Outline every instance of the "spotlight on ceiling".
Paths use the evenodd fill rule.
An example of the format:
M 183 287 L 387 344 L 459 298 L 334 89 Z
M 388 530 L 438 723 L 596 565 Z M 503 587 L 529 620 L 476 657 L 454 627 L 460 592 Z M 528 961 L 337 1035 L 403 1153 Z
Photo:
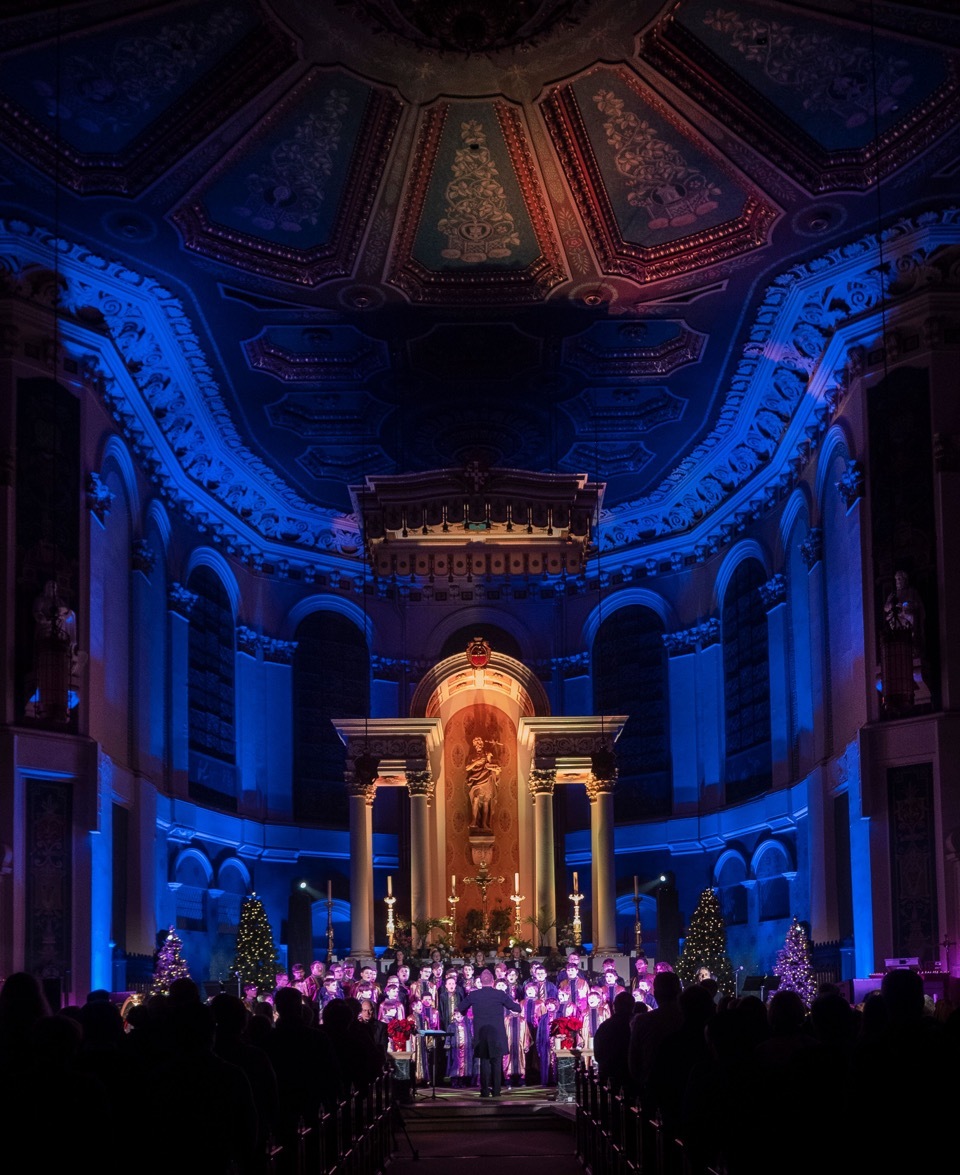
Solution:
M 307 884 L 309 884 L 305 881 L 300 881 L 299 886 L 300 890 L 304 890 L 307 888 Z

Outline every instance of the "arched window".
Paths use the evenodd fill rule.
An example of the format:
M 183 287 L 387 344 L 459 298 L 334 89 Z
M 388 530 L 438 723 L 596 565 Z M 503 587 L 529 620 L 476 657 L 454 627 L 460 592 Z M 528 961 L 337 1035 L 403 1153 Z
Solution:
M 755 864 L 755 872 L 759 887 L 759 917 L 761 921 L 789 918 L 790 914 L 790 880 L 784 875 L 789 869 L 789 863 L 786 852 L 779 846 L 772 845 L 764 850 Z
M 724 922 L 728 925 L 746 924 L 748 918 L 747 891 L 744 884 L 746 877 L 746 865 L 741 857 L 732 855 L 726 858 L 719 872 L 715 883 L 723 914 Z
M 663 624 L 654 610 L 638 605 L 619 608 L 603 621 L 595 639 L 592 659 L 594 711 L 598 714 L 627 714 L 627 722 L 615 746 L 619 772 L 614 802 L 616 822 L 668 816 L 671 812 L 672 784 L 668 731 L 668 692 L 665 648 L 662 641 Z
M 180 858 L 176 868 L 176 921 L 177 929 L 191 931 L 203 931 L 207 930 L 206 915 L 206 900 L 209 883 L 209 876 L 202 863 L 190 854 Z
M 189 747 L 190 751 L 189 786 L 191 797 L 221 807 L 236 809 L 235 734 L 235 665 L 233 617 L 227 593 L 215 572 L 202 564 L 191 573 L 187 588 L 198 596 L 190 612 L 188 660 Z
M 765 792 L 771 786 L 771 747 L 768 633 L 766 612 L 758 589 L 765 580 L 763 568 L 755 559 L 744 559 L 736 568 L 724 596 L 722 617 L 725 712 L 725 790 L 727 803 L 739 802 Z
M 293 672 L 294 710 L 294 815 L 297 820 L 322 824 L 328 827 L 346 827 L 349 821 L 345 780 L 346 750 L 330 720 L 342 718 L 360 718 L 369 714 L 369 654 L 363 633 L 346 617 L 330 611 L 319 611 L 307 616 L 297 628 Z

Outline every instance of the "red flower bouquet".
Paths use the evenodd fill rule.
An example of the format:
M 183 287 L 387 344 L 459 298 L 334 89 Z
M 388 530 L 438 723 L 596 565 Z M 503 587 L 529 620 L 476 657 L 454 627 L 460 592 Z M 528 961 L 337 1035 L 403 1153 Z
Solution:
M 560 1036 L 559 1046 L 564 1049 L 573 1049 L 577 1046 L 579 1034 L 582 1028 L 582 1018 L 572 1015 L 567 1015 L 554 1020 L 550 1027 L 551 1036 Z
M 394 1019 L 387 1024 L 387 1033 L 394 1050 L 398 1052 L 406 1051 L 410 1037 L 417 1032 L 415 1021 L 410 1017 L 402 1019 Z

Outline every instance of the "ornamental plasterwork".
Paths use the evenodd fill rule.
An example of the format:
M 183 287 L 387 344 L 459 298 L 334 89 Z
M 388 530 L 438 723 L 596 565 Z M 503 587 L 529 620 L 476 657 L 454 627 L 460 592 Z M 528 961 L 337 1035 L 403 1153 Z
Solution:
M 665 648 L 670 656 L 689 654 L 719 642 L 721 635 L 721 626 L 718 618 L 710 618 L 705 621 L 688 629 L 662 634 L 662 640 Z
M 207 525 L 215 541 L 249 562 L 254 560 L 254 547 L 268 540 L 334 554 L 358 549 L 354 520 L 304 502 L 267 464 L 242 443 L 183 305 L 157 282 L 61 240 L 55 248 L 53 235 L 18 221 L 0 222 L 0 250 L 7 258 L 8 278 L 19 296 L 32 300 L 31 274 L 54 266 L 54 254 L 64 286 L 60 330 L 65 348 L 80 356 L 82 378 L 96 391 L 143 456 L 165 472 L 158 475 L 161 495 Z
M 758 487 L 756 508 L 762 508 L 770 487 L 783 494 L 796 481 L 837 402 L 836 369 L 846 363 L 849 346 L 843 339 L 845 325 L 877 311 L 882 301 L 888 316 L 901 298 L 929 285 L 953 287 L 960 209 L 949 209 L 897 222 L 883 232 L 885 271 L 881 287 L 876 237 L 869 235 L 783 273 L 768 289 L 751 328 L 748 341 L 712 433 L 651 493 L 602 516 L 602 543 L 607 549 L 662 540 L 700 530 L 711 514 L 717 516 L 707 540 L 723 544 L 723 518 L 742 506 L 745 488 L 762 470 L 767 488 Z
M 444 271 L 430 269 L 415 256 L 417 235 L 422 225 L 450 105 L 442 102 L 425 113 L 413 155 L 410 184 L 404 198 L 394 249 L 394 264 L 386 279 L 415 302 L 433 298 L 440 289 L 448 297 L 460 290 L 468 291 L 472 302 L 499 302 L 507 291 L 513 301 L 538 302 L 568 277 L 547 209 L 524 122 L 516 109 L 500 101 L 477 104 L 477 111 L 493 112 L 509 159 L 498 167 L 512 169 L 535 237 L 536 258 L 523 268 L 509 268 L 501 257 L 491 254 L 482 268 L 471 268 L 472 260 L 481 260 L 481 253 L 468 252 L 465 236 L 474 233 L 484 239 L 493 234 L 493 222 L 474 222 L 452 201 L 453 215 L 448 212 L 436 228 L 445 235 L 458 217 L 459 265 Z M 521 244 L 518 235 L 506 231 L 504 248 L 515 249 Z M 502 206 L 497 213 L 497 225 L 509 229 L 509 212 Z M 500 204 L 499 185 L 494 178 L 491 198 L 495 206 Z M 461 179 L 470 187 L 470 174 L 453 178 L 454 188 Z M 443 187 L 450 198 L 449 178 Z
M 168 606 L 169 610 L 185 618 L 189 618 L 190 613 L 198 598 L 198 594 L 190 591 L 175 581 L 168 589 Z
M 848 459 L 843 473 L 837 484 L 838 493 L 848 509 L 863 496 L 865 484 L 865 473 L 863 465 L 856 460 Z
M 823 533 L 821 528 L 811 528 L 806 537 L 800 544 L 800 554 L 805 565 L 809 571 L 822 559 L 823 549 Z
M 862 338 L 882 302 L 888 320 L 903 298 L 932 287 L 952 291 L 956 284 L 960 209 L 949 209 L 899 221 L 882 234 L 886 275 L 881 290 L 876 239 L 869 235 L 781 275 L 767 290 L 712 433 L 652 493 L 603 514 L 600 527 L 603 551 L 624 553 L 641 544 L 668 552 L 688 547 L 700 561 L 716 551 L 795 484 L 850 379 L 855 379 Z M 55 249 L 52 235 L 19 221 L 0 222 L 0 252 L 4 259 L 5 296 L 49 308 L 49 289 L 33 280 L 57 266 L 65 286 L 59 332 L 66 352 L 79 358 L 80 377 L 100 396 L 165 500 L 205 527 L 213 543 L 259 569 L 299 549 L 301 563 L 358 557 L 357 523 L 351 517 L 308 504 L 241 441 L 183 305 L 155 281 L 62 240 Z
M 157 559 L 156 551 L 147 540 L 141 538 L 134 540 L 131 546 L 131 568 L 148 576 L 153 572 Z
M 552 768 L 534 768 L 530 770 L 528 777 L 528 789 L 532 798 L 541 795 L 552 796 L 554 792 L 556 783 L 556 770 Z
M 88 509 L 100 522 L 104 523 L 116 496 L 101 479 L 100 475 L 96 472 L 90 472 L 87 478 L 86 495 Z

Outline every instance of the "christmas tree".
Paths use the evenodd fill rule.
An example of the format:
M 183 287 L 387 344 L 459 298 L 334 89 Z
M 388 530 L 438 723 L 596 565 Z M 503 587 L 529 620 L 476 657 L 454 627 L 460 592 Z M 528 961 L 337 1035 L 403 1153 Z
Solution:
M 272 932 L 262 901 L 254 894 L 243 900 L 237 938 L 236 954 L 231 969 L 239 974 L 242 984 L 256 983 L 259 993 L 274 992 L 279 959 Z
M 699 971 L 705 967 L 717 981 L 722 992 L 734 995 L 735 985 L 733 968 L 726 951 L 726 932 L 719 901 L 714 890 L 708 887 L 702 893 L 690 921 L 682 951 L 678 960 L 676 970 L 684 984 L 695 982 Z
M 182 942 L 172 925 L 158 954 L 154 973 L 149 989 L 148 995 L 167 994 L 171 983 L 175 980 L 189 977 L 189 969 L 182 955 Z
M 811 964 L 809 943 L 803 928 L 794 916 L 786 937 L 784 945 L 778 953 L 772 972 L 781 979 L 778 990 L 792 990 L 799 994 L 806 1007 L 810 1007 L 816 995 L 816 983 Z

